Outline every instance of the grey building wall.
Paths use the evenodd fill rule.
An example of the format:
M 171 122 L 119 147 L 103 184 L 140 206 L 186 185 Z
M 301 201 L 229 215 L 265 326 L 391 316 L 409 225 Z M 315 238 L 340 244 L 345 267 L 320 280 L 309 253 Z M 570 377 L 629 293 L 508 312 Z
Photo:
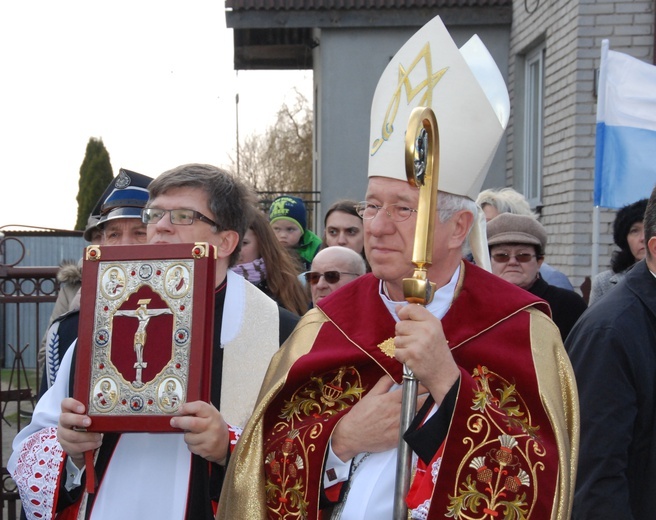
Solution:
M 541 220 L 548 232 L 547 261 L 567 274 L 575 287 L 579 287 L 591 271 L 592 224 L 596 111 L 595 74 L 600 64 L 601 40 L 610 39 L 610 49 L 626 53 L 652 64 L 654 39 L 654 2 L 650 0 L 557 0 L 548 2 L 515 0 L 513 4 L 513 21 L 510 39 L 509 80 L 512 106 L 506 160 L 508 186 L 518 186 L 521 173 L 519 157 L 520 139 L 515 118 L 521 111 L 522 62 L 527 53 L 540 43 L 545 45 L 543 204 Z M 601 210 L 601 225 L 599 267 L 601 271 L 608 268 L 612 251 L 612 223 L 615 211 Z M 649 195 L 651 187 L 645 187 L 645 196 Z
M 319 44 L 314 50 L 315 121 L 317 125 L 315 133 L 316 153 L 318 160 L 315 166 L 315 189 L 321 191 L 321 203 L 320 220 L 315 229 L 323 232 L 323 217 L 327 208 L 337 199 L 346 198 L 362 200 L 366 191 L 369 142 L 369 127 L 371 103 L 378 80 L 384 69 L 397 51 L 419 27 L 387 27 L 383 28 L 325 29 L 314 31 Z M 459 25 L 447 27 L 457 45 L 461 46 L 474 34 L 478 34 L 489 49 L 503 75 L 507 78 L 510 29 L 508 25 L 494 25 L 476 26 Z M 506 173 L 505 167 L 506 145 L 505 138 L 500 146 L 483 188 L 504 186 Z

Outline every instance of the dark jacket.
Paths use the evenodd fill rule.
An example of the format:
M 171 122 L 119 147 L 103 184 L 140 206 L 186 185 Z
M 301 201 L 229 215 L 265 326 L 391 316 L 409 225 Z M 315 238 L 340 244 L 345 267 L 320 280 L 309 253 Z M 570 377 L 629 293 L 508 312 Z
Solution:
M 563 342 L 580 316 L 581 316 L 588 307 L 582 297 L 573 291 L 554 286 L 549 284 L 540 276 L 536 281 L 528 290 L 532 294 L 548 302 L 552 312 L 552 319 L 559 328 Z
M 641 519 L 654 518 L 653 500 L 656 495 L 656 343 L 656 280 L 643 260 L 637 264 L 613 290 L 586 311 L 568 337 L 566 344 L 576 376 L 579 393 L 581 416 L 581 437 L 577 485 L 572 518 L 576 520 L 587 519 L 604 520 Z

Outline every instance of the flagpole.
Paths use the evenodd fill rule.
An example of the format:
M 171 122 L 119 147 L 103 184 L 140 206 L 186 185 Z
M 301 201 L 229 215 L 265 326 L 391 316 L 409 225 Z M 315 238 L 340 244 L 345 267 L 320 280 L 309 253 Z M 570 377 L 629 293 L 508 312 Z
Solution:
M 594 206 L 593 209 L 592 222 L 593 226 L 592 249 L 592 253 L 591 276 L 593 278 L 598 274 L 599 270 L 599 247 L 600 225 L 600 210 L 599 206 Z
M 605 120 L 606 84 L 606 62 L 608 54 L 609 44 L 609 39 L 603 39 L 601 45 L 601 56 L 599 76 L 599 80 L 597 84 L 597 122 Z M 594 277 L 599 271 L 599 248 L 600 226 L 600 207 L 593 202 L 592 226 L 591 277 Z M 593 199 L 597 198 L 593 193 Z M 599 153 L 598 148 L 595 152 Z

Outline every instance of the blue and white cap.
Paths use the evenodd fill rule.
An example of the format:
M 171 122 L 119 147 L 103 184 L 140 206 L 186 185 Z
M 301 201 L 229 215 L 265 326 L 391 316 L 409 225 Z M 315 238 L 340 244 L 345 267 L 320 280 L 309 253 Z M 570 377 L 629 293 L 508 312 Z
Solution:
M 141 211 L 145 207 L 149 197 L 148 187 L 153 178 L 125 169 L 121 168 L 118 175 L 114 178 L 96 204 L 91 216 L 98 219 L 96 226 L 101 229 L 106 221 L 122 218 L 141 218 Z M 94 226 L 88 226 L 84 233 L 85 239 L 90 240 Z

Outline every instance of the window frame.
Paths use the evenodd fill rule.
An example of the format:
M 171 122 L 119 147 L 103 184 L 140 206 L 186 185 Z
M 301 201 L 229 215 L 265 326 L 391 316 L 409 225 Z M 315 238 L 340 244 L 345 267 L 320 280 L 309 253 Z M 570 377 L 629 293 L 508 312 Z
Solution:
M 522 176 L 523 192 L 531 207 L 535 209 L 542 205 L 544 143 L 544 108 L 545 44 L 540 44 L 526 54 L 524 61 L 524 88 L 523 111 L 523 133 Z

